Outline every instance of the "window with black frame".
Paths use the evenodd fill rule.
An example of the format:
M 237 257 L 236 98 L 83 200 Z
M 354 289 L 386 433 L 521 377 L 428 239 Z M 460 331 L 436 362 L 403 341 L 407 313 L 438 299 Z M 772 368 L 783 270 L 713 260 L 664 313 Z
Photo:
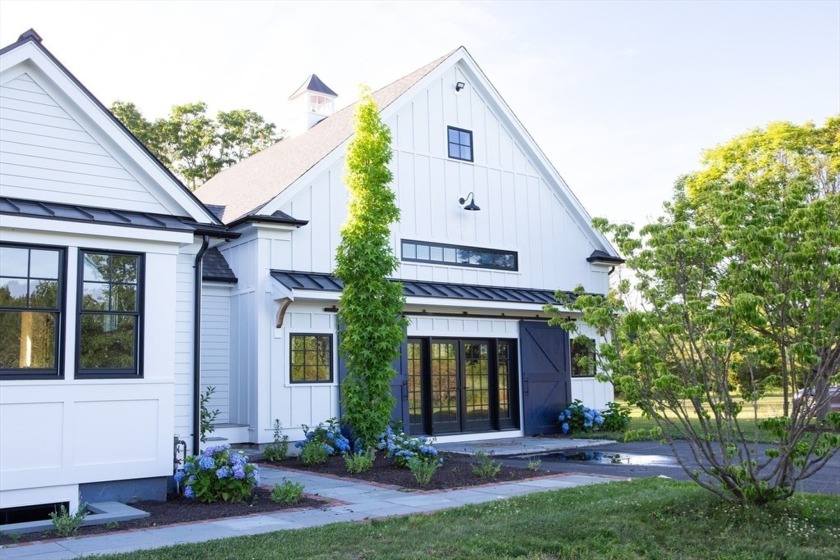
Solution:
M 81 250 L 80 255 L 80 271 L 77 376 L 129 377 L 143 375 L 140 368 L 142 313 L 141 309 L 143 256 L 135 254 Z
M 329 383 L 333 381 L 332 338 L 331 334 L 290 334 L 290 383 Z
M 64 250 L 58 248 L 1 244 L 0 249 L 0 375 L 7 377 L 55 377 L 60 375 L 58 355 L 60 343 L 63 284 Z
M 594 377 L 596 373 L 596 356 L 595 351 L 596 347 L 596 343 L 594 339 L 588 338 L 582 339 L 579 337 L 571 340 L 571 373 L 572 377 Z
M 473 162 L 473 141 L 472 132 L 467 130 L 461 129 L 454 127 L 448 127 L 448 154 L 450 158 Z

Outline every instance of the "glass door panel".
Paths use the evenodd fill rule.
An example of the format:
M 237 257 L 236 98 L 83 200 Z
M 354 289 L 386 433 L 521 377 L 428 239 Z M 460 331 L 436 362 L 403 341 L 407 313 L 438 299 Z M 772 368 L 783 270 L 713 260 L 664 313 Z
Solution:
M 461 413 L 459 403 L 458 346 L 457 342 L 450 342 L 432 341 L 431 346 L 431 380 L 430 393 L 432 416 L 432 428 L 434 433 L 456 432 L 461 431 Z
M 464 429 L 468 431 L 491 429 L 490 375 L 489 354 L 489 341 L 463 342 L 463 366 L 462 370 L 463 408 L 465 423 Z
M 407 364 L 408 368 L 407 375 L 408 398 L 410 434 L 418 434 L 425 433 L 422 410 L 423 408 L 422 396 L 423 392 L 422 387 L 423 366 L 422 345 L 420 341 L 410 340 L 407 343 Z

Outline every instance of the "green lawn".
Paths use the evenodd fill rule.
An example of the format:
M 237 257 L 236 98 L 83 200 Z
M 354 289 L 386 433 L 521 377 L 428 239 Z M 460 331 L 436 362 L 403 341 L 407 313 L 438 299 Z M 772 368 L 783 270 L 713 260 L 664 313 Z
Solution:
M 752 435 L 757 434 L 757 441 L 767 443 L 774 441 L 770 435 L 757 428 L 757 422 L 763 419 L 783 415 L 783 398 L 780 390 L 768 394 L 761 398 L 756 409 L 750 404 L 745 404 L 744 409 L 738 416 L 739 422 L 746 435 Z M 659 436 L 650 435 L 646 437 L 636 432 L 652 430 L 656 428 L 656 424 L 652 419 L 644 417 L 640 409 L 620 399 L 616 399 L 619 403 L 631 409 L 631 419 L 629 429 L 634 432 L 634 440 L 650 440 L 659 439 Z M 594 439 L 609 439 L 623 441 L 626 434 L 619 432 L 596 432 L 591 434 L 579 434 L 580 437 L 588 437 Z M 675 431 L 670 434 L 674 439 L 681 439 L 680 434 Z M 693 421 L 697 423 L 696 416 L 692 415 Z
M 823 560 L 840 559 L 840 496 L 802 495 L 767 509 L 743 508 L 722 502 L 693 484 L 653 479 L 645 479 L 542 493 L 426 515 L 419 515 L 362 523 L 344 523 L 323 527 L 238 538 L 115 556 L 122 559 L 249 559 L 253 558 L 384 559 L 456 558 L 461 559 L 515 558 L 542 559 L 806 559 Z

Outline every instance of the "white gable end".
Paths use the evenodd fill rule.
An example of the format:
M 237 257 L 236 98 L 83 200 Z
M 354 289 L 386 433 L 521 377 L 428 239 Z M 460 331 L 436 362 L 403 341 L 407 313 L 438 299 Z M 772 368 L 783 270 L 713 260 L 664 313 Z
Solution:
M 200 222 L 218 223 L 216 219 L 205 209 L 124 130 L 72 76 L 39 45 L 29 40 L 4 51 L 0 60 L 0 195 L 6 197 L 190 217 Z
M 172 209 L 168 208 L 141 184 L 112 155 L 42 88 L 28 74 L 24 73 L 0 87 L 0 188 L 4 196 L 99 207 L 120 208 L 162 214 L 172 214 Z
M 402 279 L 509 287 L 570 290 L 580 283 L 595 293 L 606 290 L 606 268 L 593 266 L 586 260 L 596 249 L 615 254 L 613 247 L 589 225 L 592 220 L 521 125 L 464 51 L 457 51 L 450 62 L 444 63 L 388 107 L 382 108 L 382 117 L 392 130 L 392 184 L 401 212 L 401 221 L 393 227 L 393 249 L 400 259 L 403 240 L 495 250 L 516 253 L 519 269 L 511 271 L 415 262 L 403 259 L 397 275 Z M 346 216 L 346 190 L 343 183 L 343 146 L 265 206 L 260 213 L 269 213 L 278 209 L 310 224 L 294 232 L 288 251 L 277 251 L 278 262 L 272 262 L 272 268 L 324 272 L 332 271 L 340 227 Z M 467 162 L 448 157 L 447 127 L 463 129 L 472 132 L 473 161 Z M 481 211 L 465 211 L 458 200 L 472 192 Z M 466 88 L 456 93 L 455 83 L 466 82 Z

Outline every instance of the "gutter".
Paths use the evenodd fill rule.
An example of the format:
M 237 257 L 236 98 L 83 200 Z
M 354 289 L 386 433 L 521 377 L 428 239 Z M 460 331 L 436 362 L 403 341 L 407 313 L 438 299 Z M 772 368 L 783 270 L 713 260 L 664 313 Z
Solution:
M 202 238 L 202 244 L 195 257 L 194 272 L 194 298 L 193 321 L 194 328 L 193 339 L 193 419 L 192 455 L 198 455 L 200 443 L 200 351 L 201 338 L 200 334 L 201 304 L 202 272 L 202 259 L 209 246 L 209 236 L 205 233 Z

